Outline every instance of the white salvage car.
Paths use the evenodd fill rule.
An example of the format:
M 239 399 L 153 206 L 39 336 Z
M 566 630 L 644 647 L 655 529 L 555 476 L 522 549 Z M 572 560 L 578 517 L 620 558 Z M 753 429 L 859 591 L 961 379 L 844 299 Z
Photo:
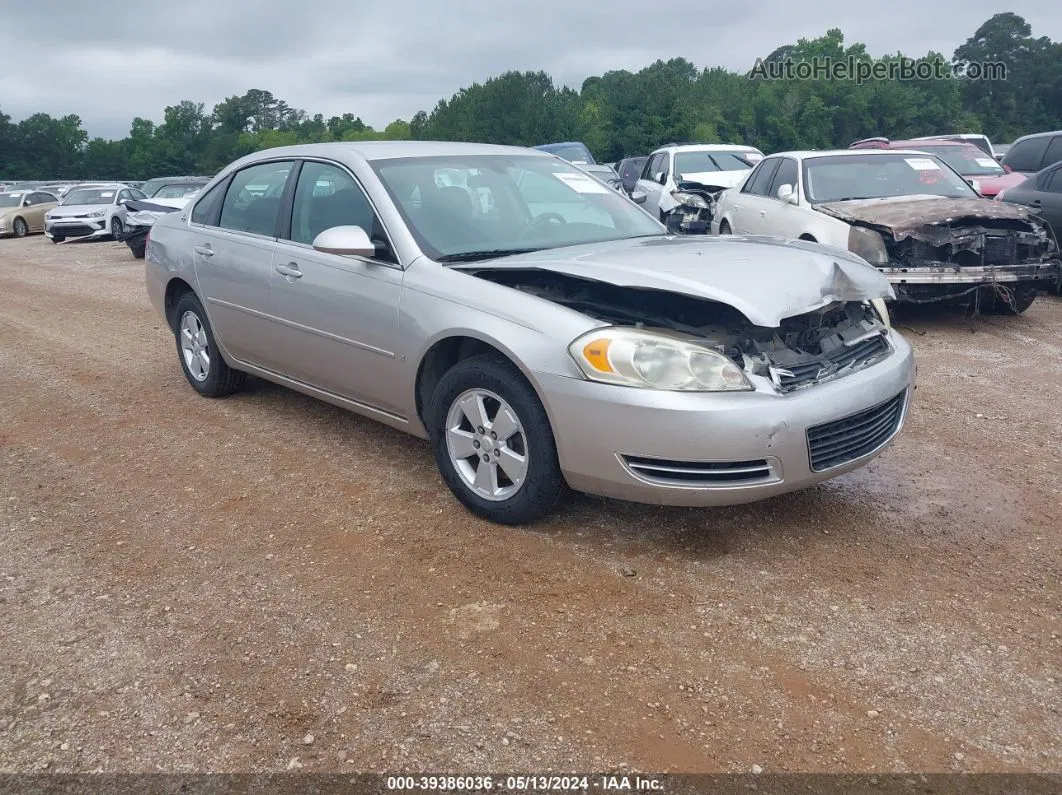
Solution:
M 1057 244 L 1047 225 L 1027 208 L 984 199 L 966 180 L 936 156 L 913 150 L 838 150 L 775 153 L 764 159 L 740 186 L 722 192 L 717 201 L 711 230 L 718 234 L 764 235 L 815 242 L 854 252 L 887 276 L 900 302 L 921 303 L 975 297 L 981 307 L 1015 313 L 1025 312 L 1040 290 L 1058 283 L 1062 271 Z

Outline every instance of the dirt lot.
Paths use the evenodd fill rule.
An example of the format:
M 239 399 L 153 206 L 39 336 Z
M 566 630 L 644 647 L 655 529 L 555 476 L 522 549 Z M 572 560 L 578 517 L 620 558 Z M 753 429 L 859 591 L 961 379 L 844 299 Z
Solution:
M 146 303 L 141 264 L 113 242 L 54 246 L 39 237 L 0 246 L 0 771 L 469 770 L 839 771 L 1062 770 L 1062 300 L 1042 297 L 1024 317 L 970 321 L 954 311 L 929 310 L 899 319 L 919 356 L 919 383 L 907 431 L 893 448 L 865 469 L 812 490 L 746 507 L 718 510 L 661 509 L 579 497 L 553 521 L 524 531 L 488 525 L 462 511 L 437 477 L 426 443 L 261 381 L 225 402 L 200 399 L 184 382 L 170 335 Z

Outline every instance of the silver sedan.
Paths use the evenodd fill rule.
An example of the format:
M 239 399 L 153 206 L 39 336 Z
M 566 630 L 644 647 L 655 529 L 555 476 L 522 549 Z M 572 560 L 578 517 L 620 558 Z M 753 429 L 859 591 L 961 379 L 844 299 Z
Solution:
M 459 500 L 477 514 L 509 525 L 532 521 L 550 512 L 568 489 L 642 502 L 705 506 L 752 501 L 815 484 L 862 466 L 891 443 L 903 425 L 915 374 L 911 348 L 889 325 L 883 302 L 894 294 L 885 278 L 853 254 L 812 244 L 763 238 L 668 237 L 662 225 L 626 198 L 556 156 L 519 148 L 424 142 L 377 142 L 286 147 L 253 154 L 226 167 L 185 209 L 158 219 L 147 244 L 146 280 L 151 301 L 173 331 L 181 368 L 192 387 L 207 398 L 233 394 L 251 373 L 429 439 L 442 477 Z

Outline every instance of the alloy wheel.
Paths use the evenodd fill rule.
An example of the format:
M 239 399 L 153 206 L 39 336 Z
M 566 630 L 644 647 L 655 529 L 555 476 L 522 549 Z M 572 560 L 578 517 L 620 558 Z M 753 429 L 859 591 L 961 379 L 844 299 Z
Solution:
M 182 354 L 186 368 L 191 376 L 197 381 L 201 382 L 206 380 L 210 372 L 210 354 L 209 341 L 203 324 L 198 316 L 192 311 L 186 311 L 181 318 L 179 327 L 180 341 Z
M 448 412 L 445 428 L 446 447 L 453 467 L 468 487 L 481 498 L 493 501 L 506 500 L 519 491 L 527 478 L 528 464 L 527 436 L 519 417 L 508 403 L 495 393 L 485 389 L 474 389 L 463 392 L 455 399 Z

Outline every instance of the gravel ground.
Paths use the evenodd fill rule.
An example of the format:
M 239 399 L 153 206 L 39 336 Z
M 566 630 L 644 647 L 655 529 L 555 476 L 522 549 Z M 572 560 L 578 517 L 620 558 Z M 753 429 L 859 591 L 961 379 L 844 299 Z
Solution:
M 579 497 L 549 522 L 525 530 L 492 526 L 466 514 L 444 488 L 424 442 L 259 380 L 224 402 L 199 399 L 182 379 L 172 339 L 146 302 L 140 262 L 113 242 L 54 246 L 39 237 L 0 244 L 0 770 L 123 771 L 431 770 L 876 771 L 1062 771 L 1062 485 L 1062 300 L 1042 297 L 1024 317 L 971 319 L 937 308 L 897 319 L 918 351 L 919 383 L 906 432 L 892 448 L 863 470 L 804 492 L 727 510 L 666 509 Z

